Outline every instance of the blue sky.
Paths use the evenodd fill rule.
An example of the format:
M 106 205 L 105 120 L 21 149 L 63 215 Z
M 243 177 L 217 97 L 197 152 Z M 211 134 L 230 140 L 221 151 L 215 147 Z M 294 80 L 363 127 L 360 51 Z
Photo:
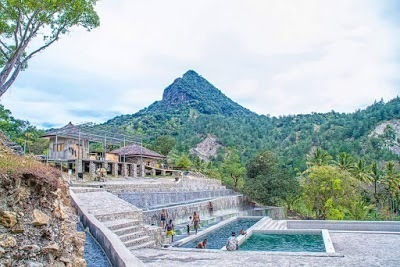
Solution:
M 89 122 L 103 122 L 117 115 L 134 113 L 160 99 L 165 88 L 189 69 L 193 69 L 213 84 L 229 97 L 243 106 L 259 114 L 282 115 L 329 111 L 350 112 L 363 108 L 382 98 L 387 101 L 400 94 L 400 8 L 396 1 L 340 0 L 336 1 L 234 0 L 229 1 L 219 0 L 190 1 L 186 0 L 120 0 L 104 1 L 98 3 L 96 9 L 101 17 L 101 27 L 89 32 L 76 28 L 54 45 L 35 57 L 0 101 L 16 118 L 28 120 L 34 125 L 47 128 L 65 125 L 70 121 L 74 123 Z

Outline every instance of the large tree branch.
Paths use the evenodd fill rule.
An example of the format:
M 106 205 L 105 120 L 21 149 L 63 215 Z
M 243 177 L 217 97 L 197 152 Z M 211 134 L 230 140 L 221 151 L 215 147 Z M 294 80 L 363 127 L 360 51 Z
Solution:
M 18 9 L 18 16 L 17 23 L 14 30 L 14 36 L 15 46 L 18 47 L 18 33 L 20 26 L 21 16 L 21 12 L 19 7 Z
M 8 45 L 6 45 L 0 38 L 0 44 L 4 46 L 4 48 L 8 50 L 8 51 L 12 51 L 11 50 Z
M 17 77 L 21 69 L 21 63 L 19 63 L 15 69 L 13 73 L 9 79 L 8 80 L 8 81 L 3 84 L 4 83 L 0 83 L 0 98 L 5 93 L 15 80 Z
M 8 62 L 9 58 L 7 54 L 0 45 L 0 51 L 3 56 L 7 59 Z
M 38 10 L 35 10 L 25 26 L 25 30 L 23 35 L 21 39 L 21 44 L 25 41 L 26 37 L 27 36 L 31 26 L 32 26 L 32 22 L 34 18 L 35 18 L 38 13 Z
M 51 41 L 50 41 L 41 47 L 30 53 L 22 62 L 22 64 L 24 64 L 33 56 L 46 48 L 52 44 L 56 41 L 58 40 L 60 33 L 64 30 L 66 25 L 63 25 L 63 26 L 59 28 L 56 34 Z

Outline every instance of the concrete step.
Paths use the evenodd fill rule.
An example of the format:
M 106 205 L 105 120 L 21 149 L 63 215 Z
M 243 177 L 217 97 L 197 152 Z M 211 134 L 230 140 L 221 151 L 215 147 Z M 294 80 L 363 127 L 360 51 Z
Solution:
M 137 246 L 143 243 L 150 242 L 148 241 L 152 241 L 155 242 L 149 236 L 145 235 L 146 236 L 143 236 L 123 242 L 125 246 L 129 248 L 132 247 Z
M 134 232 L 127 234 L 119 236 L 122 242 L 126 242 L 128 241 L 137 239 L 146 235 L 147 234 L 143 231 L 136 231 L 138 232 Z
M 262 229 L 268 229 L 269 225 L 270 225 L 274 222 L 273 221 L 272 219 L 269 219 L 261 225 L 260 226 L 259 228 Z
M 156 246 L 155 241 L 152 240 L 150 241 L 136 245 L 129 247 L 130 252 L 131 251 L 143 248 L 149 248 L 154 247 Z
M 138 226 L 141 225 L 141 221 L 137 220 L 129 219 L 121 219 L 119 220 L 104 222 L 104 225 L 113 231 L 116 230 L 130 227 L 134 226 Z
M 131 226 L 124 228 L 122 228 L 112 231 L 119 236 L 127 235 L 128 234 L 137 232 L 142 231 L 143 227 L 142 225 L 133 225 L 135 226 Z
M 278 223 L 278 229 L 282 230 L 287 229 L 287 221 L 285 220 L 279 220 Z
M 101 191 L 105 191 L 105 189 L 103 188 L 86 187 L 85 187 L 70 187 L 70 188 L 73 192 L 78 194 L 80 193 L 97 192 Z
M 129 212 L 119 212 L 106 214 L 98 215 L 94 216 L 101 222 L 114 221 L 124 219 L 135 219 L 139 220 L 142 219 L 142 215 L 141 212 L 133 212 L 127 211 Z

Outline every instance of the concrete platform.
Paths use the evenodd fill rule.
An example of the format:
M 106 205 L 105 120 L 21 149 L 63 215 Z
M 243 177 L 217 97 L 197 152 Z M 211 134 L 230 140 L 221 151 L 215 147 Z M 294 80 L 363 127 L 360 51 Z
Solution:
M 330 232 L 331 238 L 336 250 L 336 255 L 330 256 L 324 253 L 315 255 L 311 253 L 304 254 L 298 253 L 260 252 L 234 251 L 235 252 L 212 250 L 201 250 L 191 249 L 187 250 L 177 249 L 140 249 L 132 253 L 143 262 L 147 266 L 181 266 L 197 266 L 221 266 L 225 267 L 234 266 L 249 266 L 253 267 L 262 266 L 292 266 L 338 266 L 342 267 L 351 266 L 369 267 L 376 266 L 395 267 L 399 266 L 400 253 L 399 247 L 400 243 L 400 234 L 393 233 L 387 234 L 340 232 Z

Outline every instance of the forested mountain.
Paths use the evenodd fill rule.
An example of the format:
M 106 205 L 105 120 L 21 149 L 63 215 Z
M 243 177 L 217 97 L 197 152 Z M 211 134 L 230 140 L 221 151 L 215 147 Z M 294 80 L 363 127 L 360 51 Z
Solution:
M 165 135 L 171 136 L 176 139 L 175 153 L 186 153 L 198 143 L 210 135 L 215 136 L 221 145 L 220 152 L 215 161 L 222 161 L 224 153 L 224 148 L 235 148 L 244 163 L 259 150 L 268 149 L 277 154 L 281 160 L 295 172 L 306 170 L 306 155 L 319 146 L 333 155 L 345 152 L 369 161 L 376 160 L 388 160 L 399 159 L 398 155 L 389 151 L 389 144 L 399 145 L 399 133 L 395 131 L 389 122 L 381 135 L 372 135 L 373 131 L 380 123 L 400 119 L 400 101 L 398 97 L 386 103 L 382 100 L 374 103 L 364 110 L 358 110 L 350 114 L 334 112 L 274 117 L 258 115 L 232 101 L 210 83 L 195 72 L 190 70 L 165 89 L 162 100 L 156 102 L 135 114 L 119 116 L 108 121 L 102 126 L 111 127 L 119 127 L 137 134 L 143 134 L 151 137 L 144 141 L 150 144 L 159 137 Z

